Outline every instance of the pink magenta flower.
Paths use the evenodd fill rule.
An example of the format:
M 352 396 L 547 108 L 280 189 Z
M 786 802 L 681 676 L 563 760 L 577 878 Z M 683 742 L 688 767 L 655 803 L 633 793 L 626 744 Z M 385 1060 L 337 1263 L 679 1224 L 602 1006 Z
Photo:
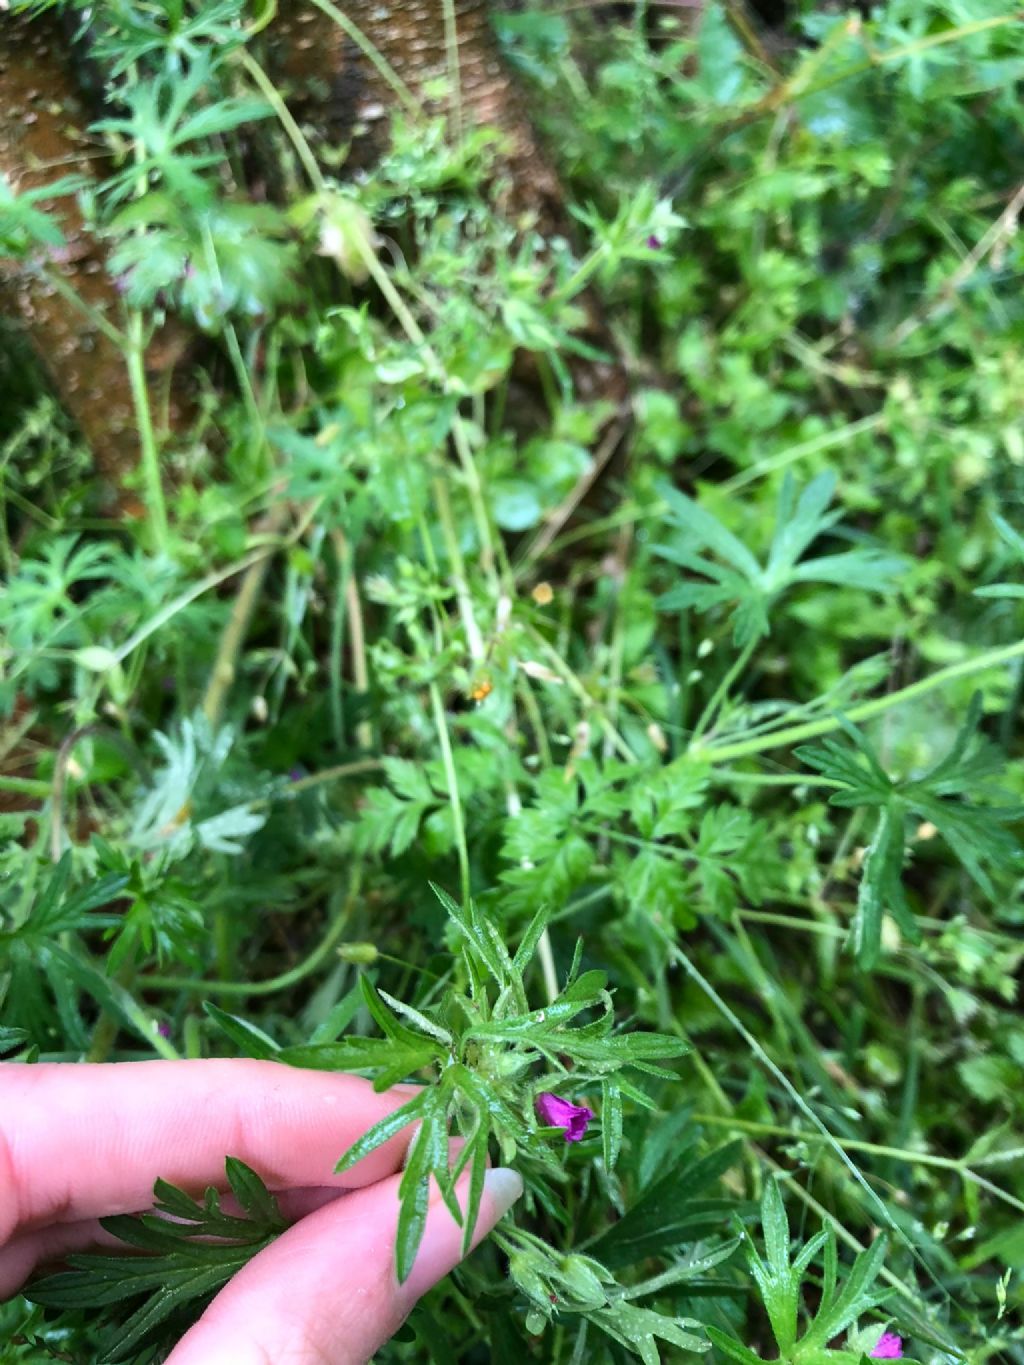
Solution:
M 883 1332 L 870 1354 L 871 1358 L 884 1359 L 897 1359 L 902 1358 L 902 1338 L 895 1333 Z
M 584 1137 L 588 1123 L 595 1117 L 594 1112 L 586 1106 L 577 1105 L 551 1092 L 544 1092 L 537 1096 L 535 1104 L 537 1115 L 546 1126 L 564 1128 L 566 1142 L 576 1142 Z

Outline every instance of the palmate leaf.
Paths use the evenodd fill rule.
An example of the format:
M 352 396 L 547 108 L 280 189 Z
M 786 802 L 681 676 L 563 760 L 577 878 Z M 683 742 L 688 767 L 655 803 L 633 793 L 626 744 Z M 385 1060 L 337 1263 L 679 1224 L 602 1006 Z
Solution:
M 35 188 L 21 189 L 16 193 L 10 180 L 6 175 L 0 174 L 0 255 L 18 257 L 38 248 L 59 248 L 65 244 L 65 236 L 58 218 L 36 206 L 51 204 L 53 200 L 70 195 L 86 187 L 88 182 L 81 176 L 66 176 Z
M 682 543 L 654 546 L 655 552 L 705 581 L 688 580 L 670 589 L 657 600 L 662 610 L 677 610 L 692 607 L 702 611 L 731 602 L 735 604 L 732 618 L 734 643 L 743 646 L 770 632 L 770 608 L 792 585 L 814 582 L 886 593 L 907 566 L 904 558 L 885 554 L 872 547 L 860 547 L 810 560 L 800 559 L 818 537 L 836 527 L 842 512 L 827 510 L 835 491 L 835 477 L 827 472 L 812 481 L 797 497 L 795 484 L 788 473 L 783 481 L 777 507 L 775 532 L 764 564 L 711 513 L 671 486 L 661 485 L 658 490 L 668 505 L 670 524 L 683 534 Z M 725 568 L 700 553 L 707 549 L 724 562 Z
M 149 1254 L 76 1254 L 66 1258 L 72 1268 L 31 1283 L 22 1293 L 32 1302 L 51 1308 L 109 1310 L 139 1297 L 144 1300 L 125 1320 L 120 1313 L 101 1314 L 101 1318 L 115 1319 L 101 1345 L 102 1359 L 112 1365 L 134 1359 L 140 1346 L 170 1318 L 186 1314 L 194 1320 L 213 1295 L 246 1263 L 276 1239 L 288 1227 L 275 1200 L 255 1172 L 234 1157 L 226 1160 L 227 1182 L 244 1213 L 241 1217 L 221 1211 L 219 1191 L 209 1188 L 202 1203 L 162 1180 L 154 1185 L 154 1214 L 115 1217 L 100 1220 L 103 1227 L 130 1247 Z M 217 1238 L 214 1243 L 196 1238 Z
M 605 1333 L 624 1346 L 638 1353 L 645 1365 L 661 1365 L 661 1358 L 654 1339 L 659 1338 L 692 1353 L 704 1353 L 710 1346 L 701 1324 L 688 1319 L 674 1319 L 648 1309 L 639 1308 L 620 1299 L 610 1307 L 596 1310 L 589 1315 Z M 687 1328 L 698 1328 L 696 1332 Z
M 1003 765 L 1003 754 L 978 731 L 981 715 L 981 696 L 976 694 L 948 752 L 919 778 L 896 780 L 888 775 L 864 734 L 844 719 L 841 723 L 851 743 L 830 740 L 797 749 L 796 754 L 808 766 L 843 787 L 830 797 L 830 805 L 872 808 L 878 811 L 862 869 L 851 942 L 859 965 L 869 970 L 878 960 L 884 914 L 891 913 L 903 934 L 914 943 L 920 935 L 902 886 L 906 819 L 911 815 L 931 823 L 965 871 L 988 897 L 996 895 L 992 873 L 1013 875 L 1020 866 L 1021 846 L 1005 825 L 1024 815 L 1022 807 L 981 803 L 978 799 L 1003 797 L 990 781 Z

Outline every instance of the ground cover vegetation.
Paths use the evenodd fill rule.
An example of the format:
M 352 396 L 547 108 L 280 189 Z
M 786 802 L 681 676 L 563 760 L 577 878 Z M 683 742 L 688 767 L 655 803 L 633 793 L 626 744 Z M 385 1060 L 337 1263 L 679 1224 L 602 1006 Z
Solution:
M 86 41 L 103 165 L 0 178 L 5 297 L 51 291 L 112 350 L 128 393 L 132 462 L 115 477 L 88 448 L 89 421 L 39 375 L 9 309 L 1 361 L 0 1047 L 8 1058 L 85 1059 L 251 1055 L 425 1084 L 402 1118 L 422 1121 L 404 1184 L 397 1271 L 414 1257 L 430 1172 L 448 1186 L 445 1134 L 462 1133 L 471 1170 L 500 1155 L 524 1172 L 527 1196 L 487 1245 L 423 1301 L 380 1360 L 602 1362 L 710 1359 L 838 1365 L 897 1350 L 925 1363 L 1022 1359 L 1024 1032 L 1016 1007 L 1021 917 L 1024 316 L 1020 304 L 1024 26 L 1003 0 L 898 0 L 860 11 L 809 2 L 759 14 L 739 4 L 498 7 L 490 18 L 564 192 L 564 222 L 529 203 L 507 136 L 470 119 L 460 80 L 457 5 L 439 5 L 448 38 L 443 73 L 414 93 L 342 8 L 317 6 L 372 52 L 393 96 L 381 150 L 361 163 L 293 112 L 298 95 L 274 69 L 275 5 L 119 2 L 57 8 Z M 0 1310 L 0 1360 L 157 1360 L 222 1282 L 281 1229 L 280 1214 L 252 1172 L 228 1162 L 246 1223 L 162 1185 L 154 1204 L 224 1242 L 213 1251 L 152 1219 L 119 1221 L 126 1257 L 80 1258 Z M 109 308 L 65 274 L 71 205 L 117 301 Z M 174 326 L 190 339 L 162 369 L 151 354 Z

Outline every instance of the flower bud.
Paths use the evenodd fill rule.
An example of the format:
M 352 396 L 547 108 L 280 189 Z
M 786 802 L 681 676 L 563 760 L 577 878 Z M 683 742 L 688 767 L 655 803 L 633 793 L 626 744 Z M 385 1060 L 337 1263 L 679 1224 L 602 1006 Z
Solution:
M 342 943 L 337 950 L 338 956 L 344 961 L 362 965 L 368 965 L 374 963 L 380 955 L 375 944 L 368 942 Z

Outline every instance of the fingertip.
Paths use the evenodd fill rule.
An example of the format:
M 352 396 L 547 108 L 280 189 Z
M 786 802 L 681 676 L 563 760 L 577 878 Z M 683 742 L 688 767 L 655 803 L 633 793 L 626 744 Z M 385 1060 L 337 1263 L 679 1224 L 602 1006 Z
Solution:
M 487 1170 L 484 1179 L 484 1190 L 493 1202 L 496 1211 L 493 1222 L 497 1222 L 521 1196 L 524 1188 L 522 1177 L 517 1171 L 503 1166 Z

